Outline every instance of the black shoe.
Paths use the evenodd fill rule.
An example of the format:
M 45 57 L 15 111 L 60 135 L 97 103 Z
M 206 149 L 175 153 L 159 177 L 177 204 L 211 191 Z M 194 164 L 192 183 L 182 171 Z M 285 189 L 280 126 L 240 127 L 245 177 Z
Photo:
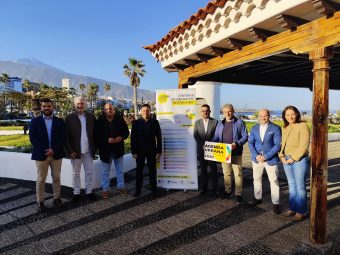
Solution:
M 229 199 L 231 195 L 231 191 L 230 193 L 226 192 L 225 192 L 221 194 L 221 198 L 224 199 Z
M 37 206 L 38 206 L 37 211 L 40 212 L 45 212 L 46 211 L 46 207 L 44 206 L 44 202 L 39 202 Z
M 136 197 L 140 196 L 141 192 L 140 191 L 136 191 L 133 195 L 135 197 Z
M 203 188 L 200 192 L 200 195 L 205 195 L 206 194 L 206 190 L 204 189 Z
M 75 194 L 72 199 L 73 202 L 76 203 L 80 202 L 81 198 L 80 194 Z
M 54 199 L 53 203 L 54 207 L 62 207 L 63 205 L 63 203 L 60 198 L 56 198 L 58 199 Z
M 94 201 L 98 200 L 97 199 L 94 193 L 88 193 L 90 194 L 86 194 L 86 198 L 89 200 Z
M 276 214 L 280 214 L 281 213 L 280 206 L 279 204 L 274 204 L 273 207 L 273 212 Z
M 262 203 L 262 200 L 261 199 L 257 199 L 254 197 L 250 203 L 250 205 L 255 206 Z
M 237 203 L 239 204 L 243 204 L 244 203 L 241 195 L 237 195 L 236 198 Z

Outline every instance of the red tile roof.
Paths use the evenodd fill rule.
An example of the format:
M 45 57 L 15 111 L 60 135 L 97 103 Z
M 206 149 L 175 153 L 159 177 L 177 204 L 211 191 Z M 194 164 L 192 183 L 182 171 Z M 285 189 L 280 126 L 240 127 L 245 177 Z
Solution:
M 174 38 L 178 37 L 180 34 L 184 34 L 186 30 L 190 29 L 192 25 L 196 25 L 197 24 L 199 20 L 201 20 L 205 19 L 206 15 L 214 13 L 217 8 L 220 7 L 224 7 L 224 6 L 228 0 L 216 0 L 210 2 L 203 8 L 199 9 L 197 13 L 193 15 L 188 19 L 183 22 L 173 29 L 165 36 L 159 41 L 154 44 L 145 46 L 143 48 L 150 51 L 150 52 L 154 52 L 164 45 L 166 44 Z

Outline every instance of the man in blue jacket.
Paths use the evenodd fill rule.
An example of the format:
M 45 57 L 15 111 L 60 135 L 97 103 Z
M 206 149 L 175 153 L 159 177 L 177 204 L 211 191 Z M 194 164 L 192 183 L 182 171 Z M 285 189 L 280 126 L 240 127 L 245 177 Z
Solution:
M 281 147 L 281 128 L 277 125 L 271 122 L 270 121 L 270 113 L 268 109 L 263 109 L 259 111 L 259 123 L 252 128 L 249 138 L 248 144 L 252 159 L 254 191 L 254 196 L 252 204 L 256 205 L 262 202 L 262 177 L 264 168 L 265 168 L 270 182 L 271 193 L 271 197 L 273 205 L 273 209 L 274 213 L 278 214 L 280 213 L 279 200 L 279 190 L 278 177 L 279 173 L 278 166 L 279 160 L 278 153 Z
M 35 160 L 37 168 L 36 194 L 38 206 L 38 211 L 41 212 L 45 210 L 44 200 L 45 182 L 49 166 L 51 169 L 51 173 L 53 184 L 53 188 L 54 206 L 58 207 L 62 206 L 62 202 L 60 198 L 60 187 L 61 189 L 60 177 L 62 158 L 65 157 L 64 145 L 65 141 L 65 126 L 63 120 L 53 115 L 53 104 L 51 100 L 47 98 L 41 100 L 41 109 L 42 115 L 31 120 L 29 135 L 30 137 L 30 141 L 33 146 L 32 156 L 32 160 Z
M 223 111 L 224 119 L 218 123 L 216 128 L 215 135 L 213 140 L 222 143 L 231 144 L 232 148 L 231 163 L 222 163 L 223 172 L 224 176 L 225 190 L 221 197 L 224 199 L 229 198 L 231 195 L 232 184 L 231 181 L 231 172 L 233 171 L 235 182 L 235 191 L 236 199 L 238 203 L 242 203 L 243 176 L 242 171 L 242 159 L 243 145 L 247 142 L 248 138 L 248 133 L 244 122 L 234 116 L 234 109 L 232 104 L 225 104 L 223 107 Z

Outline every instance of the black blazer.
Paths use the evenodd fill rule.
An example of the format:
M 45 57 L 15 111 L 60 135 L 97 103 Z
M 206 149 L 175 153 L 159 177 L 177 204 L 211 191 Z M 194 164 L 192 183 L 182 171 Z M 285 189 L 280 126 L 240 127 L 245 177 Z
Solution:
M 46 160 L 47 156 L 45 154 L 45 150 L 49 149 L 49 144 L 47 130 L 44 119 L 43 120 L 43 115 L 32 119 L 31 121 L 29 133 L 30 141 L 33 146 L 32 156 L 31 159 L 34 160 L 42 161 Z M 59 159 L 65 157 L 65 152 L 64 148 L 65 142 L 65 125 L 63 120 L 53 115 L 52 124 L 51 145 L 51 149 L 53 149 L 54 153 L 53 159 Z
M 205 141 L 213 141 L 213 139 L 215 132 L 216 127 L 218 123 L 218 121 L 217 120 L 210 117 L 209 116 L 209 121 L 206 133 L 205 130 L 204 126 L 203 119 L 200 119 L 195 122 L 194 129 L 194 137 L 196 141 L 197 145 L 197 153 L 199 158 L 204 158 L 204 152 L 203 147 L 205 143 Z
M 96 123 L 96 132 L 95 139 L 97 146 L 99 149 L 100 160 L 109 164 L 110 160 L 110 153 L 114 153 L 117 158 L 123 156 L 125 151 L 124 146 L 124 140 L 128 138 L 129 134 L 129 130 L 126 123 L 123 118 L 119 115 L 115 114 L 115 115 L 111 123 L 107 120 L 105 116 L 99 117 Z M 115 138 L 119 136 L 123 137 L 123 139 L 120 143 L 114 144 L 108 144 L 108 138 L 111 137 Z
M 154 119 L 150 119 L 146 123 L 143 118 L 141 118 L 133 122 L 131 133 L 131 154 L 162 154 L 162 144 L 161 131 L 160 126 L 158 120 Z

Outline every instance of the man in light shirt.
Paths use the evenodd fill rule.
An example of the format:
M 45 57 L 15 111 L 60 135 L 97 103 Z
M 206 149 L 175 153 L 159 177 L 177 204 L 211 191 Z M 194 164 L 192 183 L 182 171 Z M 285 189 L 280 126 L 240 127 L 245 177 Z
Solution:
M 268 109 L 263 109 L 259 111 L 259 124 L 255 125 L 252 129 L 249 137 L 248 144 L 252 159 L 254 191 L 254 197 L 252 202 L 253 206 L 262 203 L 262 177 L 264 168 L 265 168 L 270 182 L 271 194 L 271 198 L 273 205 L 273 212 L 279 215 L 280 211 L 279 202 L 280 204 L 278 177 L 279 173 L 278 166 L 279 160 L 278 156 L 281 146 L 281 130 L 279 126 L 271 122 L 270 121 L 270 113 Z
M 96 198 L 92 191 L 93 158 L 95 154 L 94 132 L 95 130 L 95 118 L 93 114 L 86 111 L 86 100 L 82 97 L 76 97 L 74 100 L 75 111 L 67 116 L 65 121 L 66 125 L 66 150 L 70 158 L 73 169 L 73 191 L 74 195 L 73 200 L 75 202 L 79 202 L 81 197 L 80 198 L 81 183 L 80 176 L 81 166 L 82 164 L 85 172 L 85 190 L 87 198 L 93 201 Z
M 216 162 L 207 160 L 204 159 L 204 145 L 206 141 L 212 141 L 218 121 L 210 117 L 210 106 L 204 103 L 201 107 L 201 116 L 202 118 L 196 121 L 194 127 L 194 137 L 196 141 L 197 145 L 197 153 L 198 159 L 200 163 L 201 175 L 201 194 L 203 195 L 207 192 L 208 186 L 208 172 L 207 167 L 210 167 L 212 182 L 212 195 L 217 195 L 217 169 Z

